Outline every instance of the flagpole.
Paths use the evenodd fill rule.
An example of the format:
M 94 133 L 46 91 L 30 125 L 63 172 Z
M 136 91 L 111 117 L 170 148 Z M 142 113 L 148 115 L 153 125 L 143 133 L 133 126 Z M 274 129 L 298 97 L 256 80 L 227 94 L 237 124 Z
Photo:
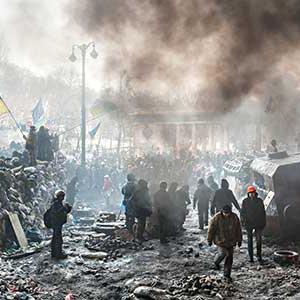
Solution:
M 82 125 L 80 124 L 75 126 L 74 126 L 69 129 L 68 129 L 63 132 L 57 135 L 60 136 L 75 129 L 76 129 Z M 86 121 L 88 123 L 97 119 L 103 116 L 104 115 L 106 114 L 104 113 L 105 114 L 101 114 L 93 118 Z
M 101 141 L 101 132 L 97 133 L 99 134 L 99 137 L 97 147 L 97 153 L 99 156 L 99 149 Z
M 17 127 L 21 133 L 24 138 L 25 136 L 23 132 L 16 119 L 9 108 L 6 103 L 2 98 L 1 96 L 0 99 L 1 100 L 2 100 L 4 104 L 7 109 L 8 112 L 15 123 Z

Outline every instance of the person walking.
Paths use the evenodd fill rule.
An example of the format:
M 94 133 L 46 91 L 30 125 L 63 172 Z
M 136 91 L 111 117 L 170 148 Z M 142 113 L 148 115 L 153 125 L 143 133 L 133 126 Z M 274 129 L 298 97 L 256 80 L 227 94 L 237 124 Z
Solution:
M 145 241 L 144 236 L 143 236 L 145 231 L 146 221 L 147 217 L 150 217 L 152 213 L 152 205 L 150 196 L 148 188 L 148 183 L 144 179 L 140 179 L 138 182 L 138 186 L 136 191 L 134 192 L 132 200 L 134 215 L 137 219 L 137 239 L 141 242 Z
M 189 192 L 189 186 L 187 185 L 185 185 L 180 188 L 180 189 L 176 191 L 176 198 L 177 224 L 176 224 L 179 230 L 180 231 L 184 231 L 186 230 L 183 226 L 186 220 L 187 210 L 187 206 L 192 203 L 191 202 Z
M 197 189 L 194 194 L 193 203 L 193 207 L 195 211 L 197 205 L 198 212 L 199 228 L 199 229 L 203 229 L 205 228 L 203 227 L 208 225 L 208 219 L 209 203 L 212 196 L 213 192 L 207 185 L 205 185 L 204 181 L 201 177 L 198 181 L 198 185 Z
M 244 199 L 242 203 L 241 214 L 241 220 L 247 231 L 248 251 L 250 263 L 254 262 L 253 255 L 253 232 L 255 233 L 257 253 L 257 258 L 259 262 L 262 262 L 262 233 L 264 228 L 266 224 L 266 214 L 264 204 L 262 199 L 258 197 L 257 191 L 255 186 L 249 186 L 247 190 L 247 198 Z
M 154 195 L 153 207 L 158 217 L 159 229 L 159 233 L 160 243 L 162 244 L 166 244 L 168 243 L 167 238 L 167 234 L 170 227 L 172 223 L 170 219 L 171 218 L 170 213 L 172 210 L 172 202 L 170 196 L 170 195 L 167 191 L 167 182 L 161 182 L 160 185 L 160 189 Z
M 125 215 L 126 219 L 125 222 L 127 230 L 132 234 L 133 234 L 133 226 L 135 222 L 135 218 L 133 208 L 132 201 L 133 195 L 137 189 L 137 185 L 134 174 L 131 173 L 127 175 L 127 183 L 123 186 L 121 191 L 124 197 L 123 204 L 125 208 Z
M 229 184 L 227 180 L 226 179 L 222 179 L 221 184 L 221 188 L 216 191 L 211 205 L 211 216 L 212 216 L 216 213 L 222 210 L 222 208 L 226 205 L 232 206 L 232 203 L 238 211 L 240 211 L 240 207 L 233 193 L 229 188 Z
M 242 243 L 242 233 L 240 221 L 237 215 L 232 212 L 232 207 L 229 205 L 225 205 L 220 212 L 217 213 L 212 219 L 209 226 L 207 240 L 210 247 L 213 243 L 218 246 L 218 254 L 215 259 L 214 266 L 216 270 L 220 270 L 220 264 L 225 258 L 224 269 L 224 276 L 227 280 L 231 281 L 231 271 L 233 262 L 233 258 L 234 248 L 237 244 L 240 247 Z

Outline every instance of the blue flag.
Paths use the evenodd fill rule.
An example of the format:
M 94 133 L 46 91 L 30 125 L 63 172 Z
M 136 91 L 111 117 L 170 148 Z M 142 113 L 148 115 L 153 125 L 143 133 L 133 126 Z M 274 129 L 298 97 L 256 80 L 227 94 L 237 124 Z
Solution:
M 42 121 L 43 123 L 44 117 L 44 109 L 42 99 L 40 99 L 34 108 L 32 112 L 32 115 L 33 125 L 39 125 Z
M 90 131 L 89 133 L 92 139 L 93 139 L 98 131 L 98 130 L 100 126 L 101 122 L 99 122 L 97 126 Z

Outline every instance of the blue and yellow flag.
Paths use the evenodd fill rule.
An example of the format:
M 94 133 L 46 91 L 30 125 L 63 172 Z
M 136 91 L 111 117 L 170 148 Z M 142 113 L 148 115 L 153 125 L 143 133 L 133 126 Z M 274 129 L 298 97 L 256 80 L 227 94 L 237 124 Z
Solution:
M 96 135 L 100 126 L 101 122 L 99 122 L 97 126 L 90 131 L 89 134 L 91 136 L 92 140 Z
M 5 103 L 3 99 L 0 97 L 0 116 L 5 114 L 9 112 L 8 108 Z

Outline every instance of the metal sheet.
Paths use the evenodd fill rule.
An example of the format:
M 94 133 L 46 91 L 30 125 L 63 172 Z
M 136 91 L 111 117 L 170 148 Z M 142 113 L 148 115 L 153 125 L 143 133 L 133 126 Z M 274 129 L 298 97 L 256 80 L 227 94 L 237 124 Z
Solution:
M 251 169 L 258 173 L 262 175 L 266 175 L 270 177 L 273 177 L 279 167 L 290 166 L 290 165 L 299 164 L 300 167 L 300 155 L 298 152 L 297 154 L 291 155 L 289 157 L 281 159 L 270 159 L 267 157 L 262 158 L 258 158 L 253 161 L 251 165 Z

